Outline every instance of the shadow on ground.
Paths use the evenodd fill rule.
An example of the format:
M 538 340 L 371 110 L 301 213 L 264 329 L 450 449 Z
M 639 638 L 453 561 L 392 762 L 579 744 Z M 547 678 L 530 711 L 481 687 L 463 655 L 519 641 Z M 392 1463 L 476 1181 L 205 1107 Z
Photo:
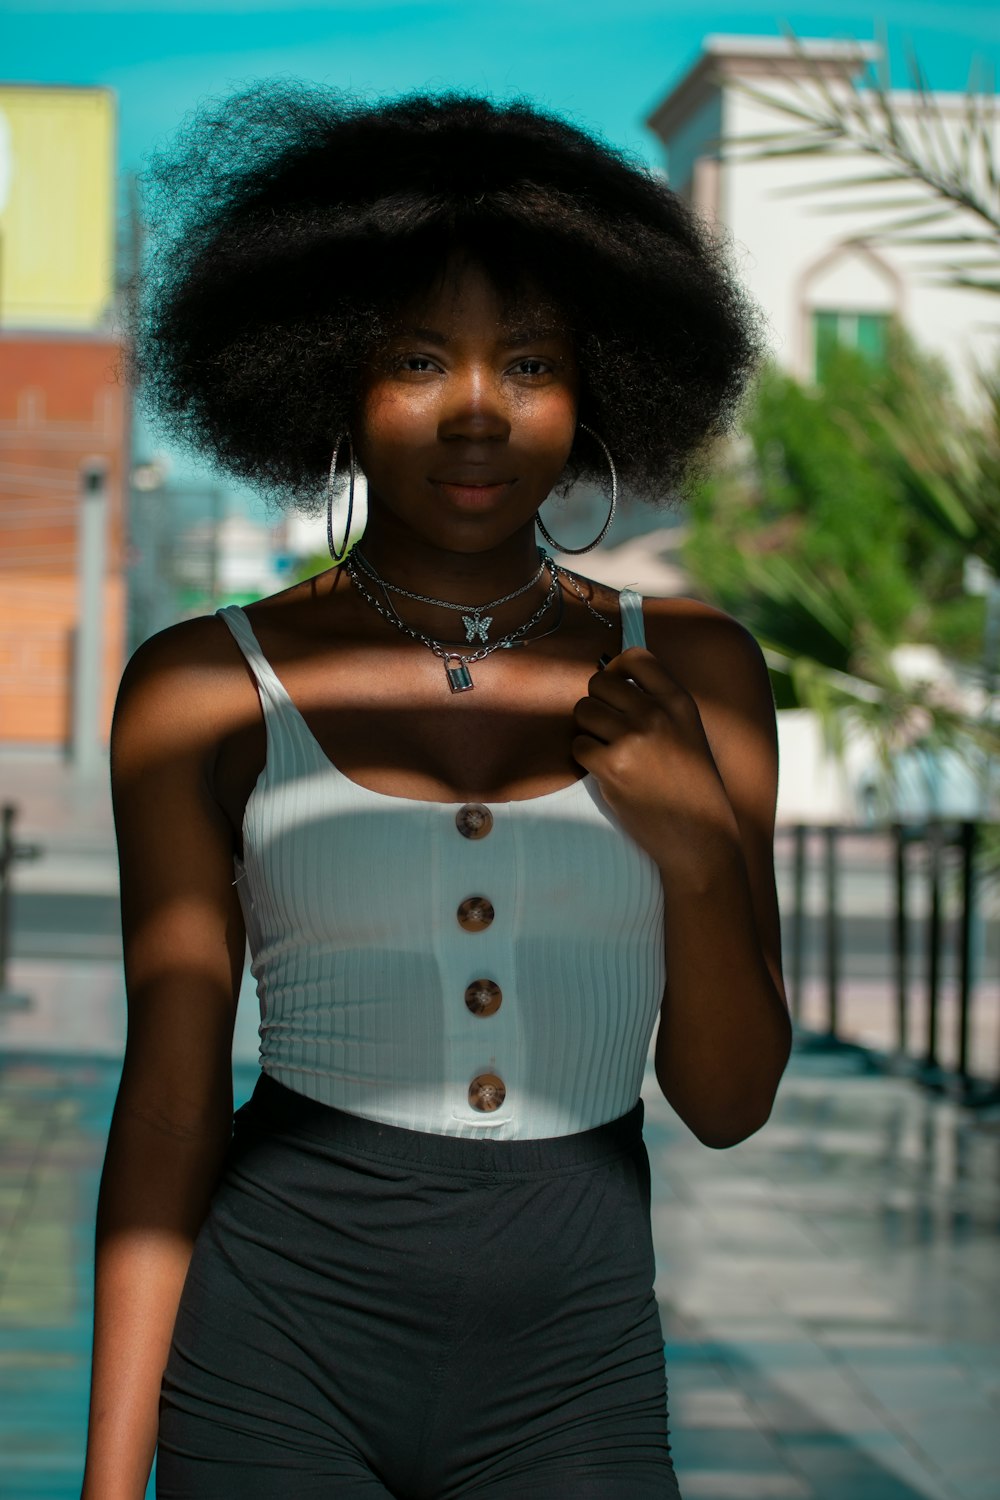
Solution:
M 759 1135 L 726 1152 L 710 1151 L 689 1135 L 647 1079 L 647 1137 L 654 1178 L 653 1219 L 666 1350 L 673 1459 L 687 1500 L 1000 1500 L 1000 1260 L 1000 1135 L 948 1101 L 929 1098 L 905 1080 L 872 1075 L 852 1059 L 795 1054 L 771 1119 Z M 0 1063 L 0 1495 L 6 1500 L 66 1500 L 78 1496 L 85 1426 L 91 1311 L 92 1227 L 99 1172 L 117 1077 L 117 1063 L 28 1054 Z M 249 1095 L 255 1070 L 241 1066 L 236 1072 L 237 1102 Z

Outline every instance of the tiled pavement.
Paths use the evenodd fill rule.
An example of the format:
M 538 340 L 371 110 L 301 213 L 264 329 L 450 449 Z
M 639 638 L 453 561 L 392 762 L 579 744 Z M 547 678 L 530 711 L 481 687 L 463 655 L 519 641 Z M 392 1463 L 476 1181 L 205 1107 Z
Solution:
M 654 1212 L 675 1463 L 686 1500 L 1000 1500 L 1000 1132 L 905 1081 L 865 1073 L 854 1060 L 798 1053 L 783 1081 L 772 1120 L 758 1136 L 726 1152 L 704 1149 L 647 1088 L 647 1137 L 654 1173 Z M 13 1057 L 0 1067 L 0 1495 L 5 1500 L 60 1500 L 77 1495 L 84 1430 L 90 1311 L 91 1224 L 103 1143 L 115 1085 L 113 1063 L 48 1055 Z M 238 1094 L 249 1091 L 251 1073 L 238 1074 Z
M 770 1124 L 757 1137 L 726 1153 L 707 1152 L 669 1120 L 666 1107 L 654 1105 L 648 1137 L 658 1186 L 655 1225 L 677 1467 L 687 1500 L 736 1500 L 740 1497 L 799 1500 L 999 1500 L 1000 1485 L 1000 1263 L 996 1254 L 1000 1189 L 1000 1135 L 971 1125 L 955 1106 L 923 1097 L 909 1084 L 799 1057 L 792 1062 Z

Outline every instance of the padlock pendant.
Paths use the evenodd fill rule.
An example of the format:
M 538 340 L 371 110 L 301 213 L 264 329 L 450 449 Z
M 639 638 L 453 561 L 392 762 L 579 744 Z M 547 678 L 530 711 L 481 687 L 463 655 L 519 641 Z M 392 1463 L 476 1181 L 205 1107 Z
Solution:
M 465 661 L 460 656 L 444 657 L 444 664 L 449 686 L 452 693 L 464 692 L 473 689 L 474 685 L 469 669 Z M 456 665 L 449 665 L 450 661 Z

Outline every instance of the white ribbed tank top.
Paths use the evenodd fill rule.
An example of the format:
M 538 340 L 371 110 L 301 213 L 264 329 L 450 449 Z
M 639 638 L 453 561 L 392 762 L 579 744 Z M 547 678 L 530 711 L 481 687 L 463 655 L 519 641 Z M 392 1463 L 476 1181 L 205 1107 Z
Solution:
M 602 797 L 593 774 L 538 798 L 487 803 L 493 824 L 484 836 L 463 836 L 461 813 L 469 804 L 417 800 L 375 792 L 350 780 L 327 758 L 265 657 L 241 608 L 220 609 L 256 680 L 266 727 L 266 762 L 245 809 L 242 858 L 235 865 L 260 1007 L 260 1058 L 262 1070 L 297 1093 L 370 1119 L 430 1133 L 501 1139 L 538 1138 L 578 1132 L 619 1117 L 636 1103 L 665 981 L 662 884 L 655 863 L 624 830 Z M 645 644 L 640 594 L 622 591 L 623 646 Z M 501 1079 L 506 1092 L 500 1107 L 484 1114 L 471 1103 L 470 1086 L 485 1074 Z M 470 896 L 485 897 L 495 911 L 491 924 L 476 932 L 460 926 L 456 910 Z M 469 1010 L 465 993 L 490 980 L 490 1014 Z

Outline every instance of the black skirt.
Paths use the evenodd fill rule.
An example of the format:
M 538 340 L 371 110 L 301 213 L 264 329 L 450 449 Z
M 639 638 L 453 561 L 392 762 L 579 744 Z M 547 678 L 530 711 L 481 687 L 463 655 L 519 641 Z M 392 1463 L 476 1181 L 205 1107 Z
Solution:
M 648 1161 L 642 1139 L 642 1104 L 615 1122 L 571 1136 L 521 1141 L 470 1140 L 385 1126 L 317 1104 L 262 1076 L 249 1103 L 237 1112 L 232 1147 L 186 1278 L 162 1389 L 157 1474 L 158 1500 L 353 1500 L 545 1497 L 556 1500 L 680 1500 L 669 1451 L 662 1335 L 653 1290 Z

